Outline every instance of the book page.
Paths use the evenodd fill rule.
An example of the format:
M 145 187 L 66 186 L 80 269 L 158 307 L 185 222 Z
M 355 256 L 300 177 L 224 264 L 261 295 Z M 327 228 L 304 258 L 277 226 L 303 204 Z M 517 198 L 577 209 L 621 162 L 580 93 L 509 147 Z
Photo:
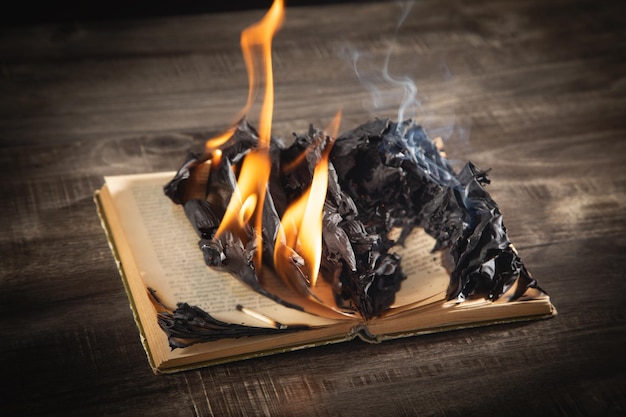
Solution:
M 327 325 L 334 322 L 284 307 L 252 290 L 228 273 L 217 271 L 205 265 L 202 253 L 197 244 L 198 238 L 184 213 L 182 206 L 173 203 L 163 194 L 163 186 L 173 177 L 174 172 L 142 175 L 106 177 L 105 180 L 117 211 L 125 214 L 120 217 L 125 235 L 133 252 L 145 286 L 154 289 L 158 298 L 169 308 L 175 308 L 177 303 L 182 302 L 197 306 L 220 320 L 254 326 L 268 326 L 263 322 L 235 309 L 238 304 L 285 324 Z
M 443 266 L 440 252 L 432 252 L 436 240 L 430 236 L 421 228 L 415 228 L 406 239 L 404 246 L 396 245 L 389 252 L 401 255 L 401 266 L 407 277 L 401 284 L 401 288 L 396 297 L 393 308 L 425 301 L 432 302 L 436 298 L 442 299 L 450 280 L 449 274 Z M 390 234 L 390 238 L 397 238 L 400 233 L 400 229 L 394 229 Z

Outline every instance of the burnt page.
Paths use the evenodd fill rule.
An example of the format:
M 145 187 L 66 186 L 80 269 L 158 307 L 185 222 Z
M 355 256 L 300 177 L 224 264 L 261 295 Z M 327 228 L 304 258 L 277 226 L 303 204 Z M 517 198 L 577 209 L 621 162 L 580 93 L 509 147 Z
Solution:
M 257 326 L 265 326 L 261 322 L 237 310 L 237 305 L 241 305 L 275 319 L 287 323 L 297 322 L 312 325 L 323 325 L 331 322 L 301 312 L 283 307 L 251 290 L 226 272 L 217 271 L 206 266 L 197 245 L 197 239 L 193 229 L 180 206 L 163 199 L 162 186 L 173 174 L 166 173 L 152 175 L 107 177 L 106 181 L 118 211 L 125 215 L 120 219 L 146 288 L 151 288 L 162 303 L 170 308 L 175 308 L 178 302 L 183 302 L 197 306 L 221 321 Z

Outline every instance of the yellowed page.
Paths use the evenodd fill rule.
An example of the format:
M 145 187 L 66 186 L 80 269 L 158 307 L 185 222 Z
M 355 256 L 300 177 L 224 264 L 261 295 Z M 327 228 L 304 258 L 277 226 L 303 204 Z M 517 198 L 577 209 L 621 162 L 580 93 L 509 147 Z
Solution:
M 483 299 L 470 300 L 459 303 L 451 301 L 439 301 L 380 320 L 374 320 L 368 324 L 368 329 L 371 334 L 376 336 L 378 340 L 442 330 L 469 327 L 474 327 L 491 324 L 547 318 L 556 315 L 556 310 L 547 295 L 543 294 L 539 298 L 531 300 L 496 303 Z
M 396 294 L 396 298 L 392 308 L 405 306 L 423 302 L 432 302 L 435 298 L 443 299 L 450 278 L 448 273 L 442 265 L 441 252 L 431 253 L 436 241 L 421 228 L 415 228 L 405 241 L 404 246 L 396 245 L 389 251 L 402 256 L 401 266 L 407 277 L 402 283 L 400 291 Z M 394 229 L 389 237 L 396 238 L 399 234 L 399 229 Z
M 105 180 L 117 212 L 124 214 L 120 218 L 121 226 L 132 250 L 142 278 L 146 286 L 156 290 L 161 301 L 169 307 L 175 307 L 177 302 L 185 302 L 199 307 L 220 320 L 256 326 L 267 326 L 262 322 L 237 310 L 236 306 L 240 304 L 282 323 L 287 324 L 301 323 L 315 326 L 333 324 L 333 320 L 325 319 L 284 307 L 250 289 L 228 273 L 219 272 L 205 265 L 202 254 L 197 245 L 198 237 L 188 221 L 181 206 L 172 203 L 163 193 L 163 185 L 173 177 L 174 173 L 159 173 L 153 174 L 105 177 Z

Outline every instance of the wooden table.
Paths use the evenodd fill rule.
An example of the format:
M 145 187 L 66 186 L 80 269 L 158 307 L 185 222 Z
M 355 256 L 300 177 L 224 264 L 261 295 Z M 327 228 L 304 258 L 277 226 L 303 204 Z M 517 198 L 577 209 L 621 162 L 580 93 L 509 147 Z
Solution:
M 426 415 L 456 416 L 515 415 L 614 416 L 626 414 L 626 316 L 624 305 L 626 290 L 626 35 L 622 2 L 552 1 L 472 2 L 430 0 L 417 2 L 399 31 L 390 62 L 391 76 L 409 75 L 415 80 L 421 105 L 417 117 L 434 136 L 442 135 L 452 161 L 472 160 L 481 168 L 492 168 L 490 191 L 502 208 L 511 237 L 524 260 L 559 309 L 559 316 L 551 320 L 451 332 L 370 345 L 357 341 L 164 376 L 152 375 L 119 277 L 91 197 L 106 175 L 177 169 L 190 146 L 227 126 L 246 100 L 247 81 L 238 43 L 239 31 L 263 14 L 255 11 L 138 20 L 25 26 L 0 29 L 0 205 L 0 327 L 2 331 L 0 414 L 37 416 L 66 415 L 194 416 L 199 415 L 337 416 Z M 275 40 L 276 97 L 274 134 L 287 137 L 312 123 L 324 127 L 342 106 L 344 131 L 376 115 L 396 118 L 401 89 L 379 83 L 385 103 L 375 110 L 370 92 L 358 80 L 348 57 L 360 51 L 360 75 L 374 76 L 382 66 L 400 11 L 393 2 L 288 8 L 284 27 Z

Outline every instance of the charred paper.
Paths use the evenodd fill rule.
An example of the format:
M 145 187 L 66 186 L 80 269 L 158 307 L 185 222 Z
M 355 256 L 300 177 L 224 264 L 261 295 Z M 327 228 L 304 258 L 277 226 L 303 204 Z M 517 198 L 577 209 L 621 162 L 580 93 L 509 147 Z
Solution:
M 320 267 L 321 278 L 333 288 L 336 307 L 345 311 L 353 310 L 367 320 L 384 315 L 393 303 L 405 277 L 401 259 L 389 250 L 419 226 L 437 241 L 433 251 L 442 251 L 448 260 L 450 276 L 447 299 L 460 301 L 478 295 L 495 300 L 506 294 L 512 301 L 536 285 L 509 241 L 499 208 L 483 186 L 489 182 L 487 173 L 469 162 L 456 174 L 422 127 L 410 121 L 395 123 L 386 119 L 375 119 L 337 137 L 331 149 L 328 167 L 328 185 L 322 218 L 322 255 Z M 172 180 L 164 187 L 165 193 L 175 203 L 183 205 L 186 215 L 199 236 L 199 249 L 209 267 L 227 271 L 254 290 L 288 307 L 301 307 L 263 288 L 254 259 L 260 250 L 263 267 L 272 268 L 274 245 L 282 217 L 287 207 L 310 186 L 316 164 L 332 139 L 312 126 L 307 133 L 296 135 L 292 144 L 286 148 L 279 140 L 272 140 L 269 151 L 272 166 L 262 214 L 262 231 L 249 224 L 236 232 L 215 236 L 237 184 L 237 173 L 245 156 L 259 145 L 257 131 L 243 120 L 231 138 L 220 147 L 221 159 L 211 167 L 209 175 L 201 179 L 200 191 L 191 192 L 199 168 L 212 154 L 191 154 Z M 225 329 L 196 307 L 180 304 L 176 310 L 160 313 L 159 319 L 174 348 L 185 345 L 184 339 L 212 340 L 210 334 L 226 337 L 232 329 Z M 234 332 L 237 336 L 258 334 L 256 328 L 243 326 Z M 402 231 L 396 242 L 388 237 L 393 227 Z M 262 245 L 259 249 L 255 236 L 260 234 Z M 208 327 L 197 326 L 198 322 L 206 323 Z

